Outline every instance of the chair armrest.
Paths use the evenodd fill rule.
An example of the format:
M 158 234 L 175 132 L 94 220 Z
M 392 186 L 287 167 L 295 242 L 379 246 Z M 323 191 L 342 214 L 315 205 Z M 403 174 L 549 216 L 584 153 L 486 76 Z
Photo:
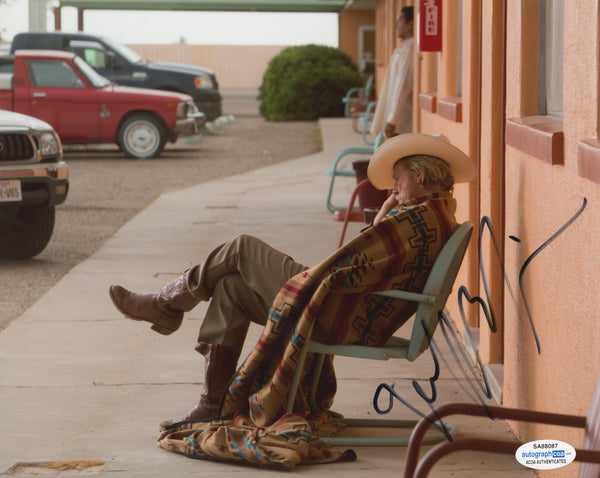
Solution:
M 357 292 L 357 290 L 350 289 L 346 291 L 331 291 L 332 294 L 355 294 L 360 293 L 384 296 L 392 298 L 427 304 L 431 305 L 435 303 L 437 297 L 429 295 L 400 290 L 389 290 L 369 292 Z
M 387 360 L 390 358 L 406 358 L 410 341 L 400 337 L 393 336 L 382 346 L 372 346 L 348 344 L 349 345 L 329 345 L 311 340 L 308 346 L 308 352 L 324 354 L 330 354 L 344 356 L 364 358 L 374 360 Z
M 359 92 L 364 89 L 361 87 L 353 87 L 348 90 L 345 96 L 342 100 L 344 102 L 355 100 L 356 100 L 356 98 L 352 98 L 352 95 Z
M 436 300 L 435 296 L 428 295 L 406 291 L 400 290 L 389 290 L 385 291 L 373 292 L 374 295 L 378 295 L 385 296 L 397 299 L 407 300 L 422 303 L 430 304 L 430 305 L 434 304 Z
M 361 115 L 360 118 L 361 121 L 366 121 L 371 119 L 373 114 L 373 110 L 376 106 L 377 105 L 377 101 L 373 101 L 369 102 L 364 112 L 364 115 Z
M 336 173 L 337 165 L 341 159 L 345 156 L 353 154 L 358 155 L 370 155 L 374 152 L 372 147 L 350 147 L 344 149 L 338 153 L 334 161 L 333 166 L 331 172 L 334 174 L 340 174 Z M 356 173 L 352 170 L 351 174 L 353 177 Z
M 369 116 L 371 115 L 372 110 L 376 107 L 377 103 L 377 101 L 372 101 L 368 103 L 366 110 L 366 115 Z

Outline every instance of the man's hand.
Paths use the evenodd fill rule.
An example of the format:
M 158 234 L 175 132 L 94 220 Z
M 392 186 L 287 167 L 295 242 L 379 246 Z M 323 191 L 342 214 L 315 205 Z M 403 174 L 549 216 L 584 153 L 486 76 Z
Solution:
M 395 207 L 399 205 L 399 203 L 394 193 L 392 193 L 384 202 L 381 208 L 378 212 L 372 224 L 376 224 L 382 220 L 388 213 L 390 211 Z
M 390 123 L 386 123 L 384 131 L 385 136 L 388 138 L 390 138 L 397 135 L 396 131 L 395 133 L 395 128 L 396 128 L 395 124 Z

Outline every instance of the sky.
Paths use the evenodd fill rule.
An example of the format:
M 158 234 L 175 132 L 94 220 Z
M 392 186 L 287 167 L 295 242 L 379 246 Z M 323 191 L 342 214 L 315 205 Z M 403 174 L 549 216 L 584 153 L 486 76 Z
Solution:
M 268 45 L 293 45 L 314 43 L 338 47 L 338 26 L 337 15 L 332 13 L 274 13 L 252 12 L 199 12 L 177 11 L 118 11 L 86 10 L 84 14 L 84 30 L 89 33 L 102 34 L 122 43 L 157 43 L 168 44 L 184 42 L 191 44 Z M 0 6 L 0 33 L 4 41 L 10 41 L 16 33 L 28 30 L 28 0 L 5 0 Z M 66 7 L 62 8 L 62 31 L 77 31 L 77 13 L 75 8 Z M 48 10 L 47 17 L 47 30 L 54 30 L 54 15 Z

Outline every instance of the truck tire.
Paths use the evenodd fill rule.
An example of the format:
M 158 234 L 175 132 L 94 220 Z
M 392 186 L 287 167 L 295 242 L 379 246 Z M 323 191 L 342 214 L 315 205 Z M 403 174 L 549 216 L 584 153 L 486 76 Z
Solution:
M 117 135 L 117 139 L 119 146 L 128 157 L 140 159 L 144 159 L 156 157 L 161 153 L 164 148 L 167 138 L 163 125 L 158 119 L 148 114 L 134 114 L 123 122 L 120 126 Z
M 52 235 L 55 222 L 55 207 L 41 206 L 34 207 L 21 207 L 9 224 L 0 224 L 0 258 L 5 259 L 26 259 L 34 256 L 40 253 L 47 245 Z

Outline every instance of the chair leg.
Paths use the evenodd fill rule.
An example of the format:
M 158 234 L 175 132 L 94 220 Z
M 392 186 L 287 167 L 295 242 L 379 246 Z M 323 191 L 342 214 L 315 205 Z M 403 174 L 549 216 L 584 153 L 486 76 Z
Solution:
M 335 169 L 331 171 L 331 177 L 326 198 L 326 203 L 327 209 L 331 212 L 335 212 L 335 211 L 343 209 L 343 207 L 335 206 L 332 202 L 333 188 L 336 176 L 341 176 Z
M 331 178 L 328 191 L 327 193 L 326 202 L 327 207 L 330 212 L 334 212 L 339 209 L 343 209 L 343 208 L 334 206 L 331 201 L 333 189 L 333 186 L 336 176 L 351 177 L 353 178 L 357 176 L 354 170 L 338 170 L 338 164 L 345 155 L 371 155 L 373 152 L 373 148 L 359 147 L 351 147 L 343 150 L 336 156 L 331 170 L 327 174 L 331 174 Z
M 319 437 L 323 442 L 333 445 L 368 446 L 407 446 L 410 438 L 366 437 Z M 418 420 L 380 419 L 358 419 L 347 418 L 338 420 L 349 427 L 378 428 L 414 428 L 417 424 Z M 321 409 L 316 399 L 317 389 L 325 358 L 325 354 L 315 353 L 313 368 L 311 375 L 309 391 L 309 406 L 313 412 Z M 456 424 L 443 423 L 443 427 L 437 423 L 433 423 L 431 432 L 423 438 L 423 443 L 436 443 L 455 436 L 457 432 Z M 295 397 L 305 362 L 308 346 L 305 346 L 302 351 L 288 399 L 288 406 L 285 411 L 292 413 L 293 399 L 290 403 L 290 397 Z
M 410 437 L 319 437 L 322 441 L 328 444 L 335 445 L 372 446 L 407 446 L 410 441 Z M 349 427 L 366 428 L 394 428 L 413 429 L 418 424 L 417 420 L 372 419 L 371 419 L 341 419 L 340 421 Z M 443 422 L 444 430 L 439 424 L 433 425 L 434 429 L 429 431 L 423 438 L 422 443 L 429 444 L 438 443 L 448 439 L 448 437 L 454 438 L 458 431 L 457 426 L 452 423 Z
M 372 142 L 367 139 L 367 136 L 369 132 L 369 125 L 372 120 L 375 114 L 371 112 L 376 105 L 376 102 L 370 102 L 367 107 L 363 117 L 362 116 L 363 121 L 362 136 L 363 142 L 368 145 L 373 146 L 375 142 Z
M 361 181 L 355 188 L 351 196 L 348 208 L 345 217 L 340 239 L 338 245 L 338 249 L 342 247 L 347 229 L 348 223 L 350 220 L 350 215 L 349 211 L 353 211 L 356 197 L 362 188 L 368 184 L 369 184 L 368 178 Z
M 309 403 L 311 410 L 316 410 L 320 409 L 320 407 L 316 400 L 316 396 L 318 383 L 321 373 L 325 357 L 325 355 L 321 354 L 315 354 L 315 360 L 312 373 L 310 386 L 309 399 Z

